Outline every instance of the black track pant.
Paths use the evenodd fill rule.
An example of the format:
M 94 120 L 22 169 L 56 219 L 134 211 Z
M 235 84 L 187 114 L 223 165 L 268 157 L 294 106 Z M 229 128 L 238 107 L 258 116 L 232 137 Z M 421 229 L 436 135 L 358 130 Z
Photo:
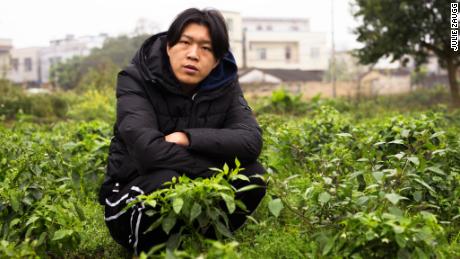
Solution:
M 169 236 L 159 227 L 152 231 L 144 233 L 154 221 L 153 217 L 145 216 L 142 204 L 138 204 L 125 211 L 126 204 L 140 194 L 148 194 L 162 187 L 163 183 L 168 182 L 174 177 L 179 177 L 178 173 L 172 170 L 160 170 L 147 175 L 141 175 L 130 182 L 122 186 L 115 184 L 112 194 L 105 201 L 105 221 L 114 240 L 126 248 L 137 253 L 143 251 L 147 252 L 152 247 L 156 245 L 167 241 Z M 242 201 L 246 206 L 249 212 L 245 212 L 238 209 L 229 216 L 230 229 L 234 231 L 243 225 L 246 219 L 246 215 L 250 214 L 255 210 L 265 194 L 266 190 L 266 185 L 264 181 L 256 177 L 250 177 L 251 182 L 238 180 L 232 183 L 237 189 L 250 184 L 256 184 L 263 187 L 244 192 L 237 193 L 236 198 Z M 266 172 L 258 162 L 243 167 L 246 169 L 239 173 L 249 176 L 257 174 L 262 175 Z M 208 237 L 213 237 L 214 233 L 210 233 Z

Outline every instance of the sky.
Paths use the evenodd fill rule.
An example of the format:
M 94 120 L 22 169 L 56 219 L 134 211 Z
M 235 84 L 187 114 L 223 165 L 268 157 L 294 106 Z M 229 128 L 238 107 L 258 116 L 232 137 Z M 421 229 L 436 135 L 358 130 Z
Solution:
M 95 35 L 106 33 L 115 36 L 132 32 L 140 19 L 146 20 L 160 30 L 166 30 L 176 15 L 185 9 L 192 7 L 203 8 L 210 7 L 224 10 L 240 12 L 243 17 L 304 18 L 310 19 L 311 32 L 326 32 L 329 46 L 331 42 L 331 2 L 334 2 L 334 41 L 337 50 L 348 50 L 359 46 L 351 30 L 358 25 L 350 11 L 350 5 L 353 0 L 284 0 L 280 1 L 266 0 L 200 0 L 196 1 L 176 0 L 133 0 L 129 1 L 113 0 L 2 0 L 0 19 L 0 38 L 12 39 L 14 48 L 38 46 L 48 46 L 50 40 L 63 38 L 70 33 L 76 36 Z

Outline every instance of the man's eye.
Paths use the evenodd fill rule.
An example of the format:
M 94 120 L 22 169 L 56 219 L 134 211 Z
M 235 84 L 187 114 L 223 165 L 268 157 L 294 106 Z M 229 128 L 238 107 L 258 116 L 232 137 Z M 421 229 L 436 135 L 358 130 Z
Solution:
M 212 49 L 210 47 L 204 46 L 202 48 L 207 51 L 210 51 L 211 53 Z
M 179 43 L 188 45 L 191 43 L 185 40 L 180 40 Z

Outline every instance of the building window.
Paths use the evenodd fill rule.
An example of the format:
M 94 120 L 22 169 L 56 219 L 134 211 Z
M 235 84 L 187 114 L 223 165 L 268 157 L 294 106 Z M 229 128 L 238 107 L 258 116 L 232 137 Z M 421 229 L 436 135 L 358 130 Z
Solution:
M 291 47 L 289 46 L 288 45 L 285 49 L 285 59 L 287 60 L 291 60 L 291 54 L 292 56 L 291 51 Z
M 265 48 L 261 48 L 257 50 L 258 54 L 258 58 L 261 60 L 266 60 L 266 50 Z
M 32 71 L 32 59 L 30 58 L 25 58 L 24 61 L 25 71 L 28 72 Z
M 320 54 L 320 52 L 319 48 L 315 47 L 313 48 L 311 48 L 310 57 L 313 58 L 318 58 Z
M 13 58 L 11 62 L 12 63 L 12 67 L 14 71 L 18 71 L 19 67 L 19 60 L 17 58 Z
M 292 25 L 291 28 L 292 31 L 298 31 L 299 29 L 300 28 L 296 25 Z
M 266 30 L 271 31 L 272 31 L 273 27 L 272 29 L 272 25 L 267 25 L 266 28 Z
M 233 31 L 233 19 L 229 18 L 227 18 L 226 21 L 228 31 L 231 32 Z
M 262 26 L 261 25 L 257 25 L 257 28 L 255 28 L 259 31 L 263 30 L 262 29 Z

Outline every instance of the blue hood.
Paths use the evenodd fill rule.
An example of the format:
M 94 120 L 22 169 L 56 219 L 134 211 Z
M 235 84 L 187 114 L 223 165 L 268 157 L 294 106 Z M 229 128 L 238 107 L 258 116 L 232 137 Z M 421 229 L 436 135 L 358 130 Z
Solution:
M 224 86 L 228 85 L 229 83 L 234 81 L 237 77 L 237 66 L 235 60 L 233 56 L 230 52 L 227 52 L 216 67 L 212 70 L 210 74 L 202 81 L 198 87 L 198 89 L 203 90 L 210 90 Z

